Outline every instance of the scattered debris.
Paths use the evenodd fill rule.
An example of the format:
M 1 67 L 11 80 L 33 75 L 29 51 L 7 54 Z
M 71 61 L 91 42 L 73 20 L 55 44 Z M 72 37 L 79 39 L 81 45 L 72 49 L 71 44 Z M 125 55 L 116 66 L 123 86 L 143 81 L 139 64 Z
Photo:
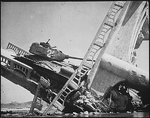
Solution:
M 65 102 L 65 107 L 63 111 L 63 113 L 72 113 L 73 115 L 82 114 L 93 114 L 106 113 L 110 113 L 125 112 L 123 113 L 137 111 L 141 110 L 144 111 L 148 110 L 148 108 L 149 104 L 143 105 L 142 101 L 138 95 L 136 94 L 135 90 L 128 88 L 126 81 L 122 81 L 108 88 L 103 96 L 96 96 L 92 95 L 90 91 L 88 90 L 83 86 L 82 86 L 77 90 L 76 90 L 71 93 L 70 93 Z M 138 100 L 137 98 L 138 96 Z

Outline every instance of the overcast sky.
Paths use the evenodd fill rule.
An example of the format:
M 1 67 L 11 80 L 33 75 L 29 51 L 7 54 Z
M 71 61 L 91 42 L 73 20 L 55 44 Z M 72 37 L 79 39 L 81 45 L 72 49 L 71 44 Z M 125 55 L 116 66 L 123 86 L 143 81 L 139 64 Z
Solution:
M 51 41 L 50 42 L 52 46 L 57 46 L 58 49 L 67 54 L 71 56 L 84 57 L 85 54 L 99 27 L 101 24 L 112 2 L 50 2 L 46 3 L 42 2 L 33 2 L 35 3 L 29 2 L 2 2 L 1 5 L 1 47 L 6 49 L 7 44 L 10 42 L 22 48 L 27 51 L 33 42 L 47 41 L 50 37 Z M 1 80 L 1 102 L 6 103 L 13 101 L 22 102 L 29 101 L 33 99 L 33 95 L 30 94 L 30 92 L 17 85 L 14 84 L 6 79 L 2 77 Z M 140 48 L 138 52 L 138 63 L 141 68 L 147 71 L 149 70 L 149 42 L 144 42 Z M 80 61 L 70 60 L 72 63 L 79 64 Z

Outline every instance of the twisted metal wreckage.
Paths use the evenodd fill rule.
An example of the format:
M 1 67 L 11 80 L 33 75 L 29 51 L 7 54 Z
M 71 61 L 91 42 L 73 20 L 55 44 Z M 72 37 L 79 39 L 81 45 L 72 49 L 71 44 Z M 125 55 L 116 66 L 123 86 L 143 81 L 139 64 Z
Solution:
M 148 14 L 149 4 L 147 1 L 116 1 L 118 2 L 113 2 L 106 16 L 88 50 L 82 60 L 81 64 L 77 66 L 65 62 L 62 60 L 69 58 L 80 59 L 82 58 L 71 57 L 62 53 L 62 52 L 50 46 L 48 42 L 34 43 L 31 46 L 29 52 L 27 52 L 20 48 L 10 43 L 8 45 L 6 50 L 2 49 L 1 60 L 1 75 L 16 84 L 18 84 L 31 92 L 34 96 L 34 98 L 29 113 L 34 113 L 36 107 L 41 113 L 43 115 L 53 114 L 59 111 L 66 113 L 78 112 L 77 113 L 88 111 L 89 112 L 124 112 L 138 110 L 148 110 L 149 106 L 149 99 L 147 95 L 149 91 L 149 73 L 142 71 L 135 63 L 135 54 L 143 40 L 149 40 L 149 19 L 149 12 Z M 41 99 L 49 104 L 46 109 L 42 108 Z M 17 55 L 8 55 L 8 49 L 14 50 Z

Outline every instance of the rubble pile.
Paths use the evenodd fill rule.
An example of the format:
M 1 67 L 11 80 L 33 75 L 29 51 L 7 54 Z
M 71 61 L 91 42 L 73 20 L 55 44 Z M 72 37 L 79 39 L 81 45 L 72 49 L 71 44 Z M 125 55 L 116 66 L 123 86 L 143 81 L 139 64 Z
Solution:
M 148 111 L 149 107 L 149 104 L 143 104 L 141 97 L 138 95 L 138 91 L 128 88 L 125 81 L 122 81 L 113 86 L 110 86 L 106 91 L 103 96 L 93 95 L 91 91 L 82 86 L 77 90 L 74 91 L 67 96 L 65 103 L 65 107 L 63 111 L 61 112 L 66 113 L 70 113 L 74 114 L 79 113 L 85 113 L 86 111 L 87 115 L 89 113 L 115 113 L 119 112 L 123 113 L 124 112 L 143 111 Z
M 52 109 L 47 112 L 47 115 L 67 114 L 72 114 L 76 115 L 78 114 L 82 114 L 111 113 L 125 113 L 129 112 L 131 113 L 135 111 L 140 111 L 145 112 L 149 111 L 149 97 L 147 96 L 149 92 L 149 90 L 145 91 L 146 90 L 140 91 L 136 90 L 132 88 L 129 85 L 128 81 L 126 80 L 121 81 L 112 86 L 108 87 L 104 94 L 103 95 L 99 95 L 95 92 L 90 89 L 88 89 L 87 84 L 87 77 L 86 75 L 81 79 L 81 83 L 78 89 L 75 90 L 75 89 L 70 93 L 68 95 L 65 99 L 64 105 L 64 109 L 61 111 L 60 111 L 56 108 L 55 107 L 56 111 L 53 109 Z M 48 102 L 46 102 L 50 104 L 57 95 L 58 92 L 50 86 L 52 86 L 52 85 L 49 79 L 48 81 L 43 77 L 39 76 L 41 85 L 40 91 L 39 92 L 42 97 L 44 93 L 46 99 L 50 101 Z M 43 115 L 43 113 L 41 112 L 37 114 L 35 111 L 33 112 L 38 115 Z M 44 89 L 46 92 L 45 94 L 43 91 Z M 42 107 L 41 109 L 37 109 L 40 111 L 41 111 Z M 44 110 L 43 108 L 42 112 Z

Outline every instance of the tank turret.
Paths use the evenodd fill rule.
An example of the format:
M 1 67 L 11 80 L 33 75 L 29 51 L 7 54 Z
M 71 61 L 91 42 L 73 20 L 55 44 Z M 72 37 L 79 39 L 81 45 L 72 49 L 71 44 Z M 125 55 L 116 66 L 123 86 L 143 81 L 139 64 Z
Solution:
M 63 61 L 65 59 L 70 59 L 68 58 L 81 60 L 84 58 L 73 57 L 65 54 L 61 51 L 57 49 L 56 50 L 56 46 L 52 47 L 48 42 L 51 40 L 49 39 L 46 43 L 44 42 L 36 43 L 38 42 L 32 43 L 32 44 L 29 50 L 29 52 L 37 56 L 37 55 L 40 56 L 44 57 L 51 60 L 59 61 Z

